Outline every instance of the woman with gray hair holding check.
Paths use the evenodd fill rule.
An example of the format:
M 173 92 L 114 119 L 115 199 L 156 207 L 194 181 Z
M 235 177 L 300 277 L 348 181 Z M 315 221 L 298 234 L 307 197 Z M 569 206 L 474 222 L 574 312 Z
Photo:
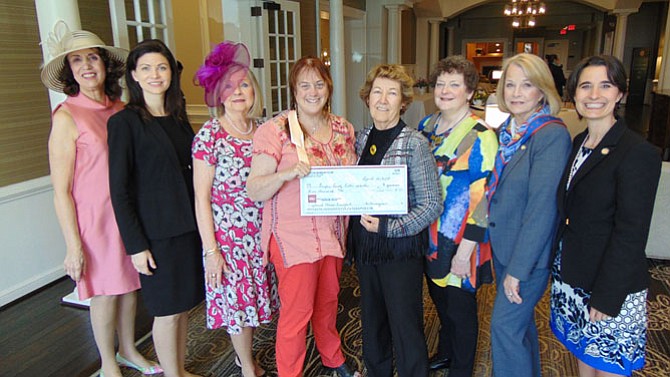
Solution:
M 408 212 L 403 215 L 370 215 L 354 216 L 350 218 L 349 249 L 357 267 L 361 293 L 361 316 L 363 332 L 363 356 L 369 376 L 393 376 L 394 356 L 398 356 L 395 363 L 399 377 L 428 376 L 428 360 L 423 328 L 423 259 L 428 249 L 428 236 L 427 227 L 439 216 L 443 208 L 439 190 L 435 161 L 429 149 L 427 139 L 414 129 L 407 127 L 400 117 L 412 99 L 413 81 L 402 66 L 384 64 L 371 69 L 359 95 L 369 108 L 374 123 L 357 134 L 356 151 L 359 157 L 358 165 L 406 165 L 408 177 Z

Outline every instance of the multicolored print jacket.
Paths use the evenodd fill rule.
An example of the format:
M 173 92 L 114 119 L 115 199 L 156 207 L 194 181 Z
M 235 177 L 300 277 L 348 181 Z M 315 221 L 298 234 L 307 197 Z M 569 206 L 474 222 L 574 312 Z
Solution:
M 444 208 L 443 212 L 430 228 L 430 249 L 427 257 L 428 261 L 426 270 L 430 278 L 439 286 L 446 286 L 446 279 L 451 267 L 451 260 L 463 238 L 480 243 L 484 241 L 487 225 L 487 213 L 488 205 L 485 193 L 487 180 L 493 168 L 498 147 L 497 135 L 478 117 L 472 114 L 456 125 L 448 135 L 436 134 L 435 129 L 440 113 L 426 116 L 419 124 L 418 129 L 428 138 L 432 152 L 436 160 Z M 474 288 L 483 282 L 490 282 L 490 249 L 482 250 L 481 245 L 472 253 L 470 286 Z M 482 265 L 486 267 L 487 272 L 481 270 Z

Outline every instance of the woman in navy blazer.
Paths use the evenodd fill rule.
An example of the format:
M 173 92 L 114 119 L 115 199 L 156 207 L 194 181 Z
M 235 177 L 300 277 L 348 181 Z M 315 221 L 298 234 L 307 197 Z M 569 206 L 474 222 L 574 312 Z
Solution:
M 128 56 L 126 78 L 131 98 L 126 108 L 108 120 L 109 165 L 111 200 L 122 239 L 136 269 L 140 274 L 143 300 L 150 314 L 154 316 L 153 337 L 157 355 L 167 377 L 194 376 L 184 370 L 188 311 L 204 299 L 204 280 L 201 253 L 201 245 L 195 222 L 193 183 L 190 150 L 194 135 L 185 114 L 177 64 L 169 49 L 160 40 L 147 40 L 137 45 Z
M 561 102 L 555 88 L 549 68 L 540 57 L 529 54 L 519 54 L 505 61 L 498 89 L 501 109 L 512 114 L 501 126 L 499 140 L 500 147 L 489 183 L 489 219 L 488 234 L 490 238 L 497 284 L 497 294 L 494 304 L 491 326 L 493 373 L 496 377 L 540 376 L 540 366 L 537 331 L 534 320 L 534 307 L 542 296 L 548 283 L 551 253 L 557 222 L 555 196 L 558 183 L 570 149 L 570 136 L 563 122 L 555 116 L 560 109 Z
M 617 119 L 616 111 L 627 90 L 626 74 L 620 61 L 611 56 L 593 56 L 585 59 L 576 66 L 568 82 L 568 94 L 575 104 L 578 114 L 587 120 L 587 130 L 575 138 L 571 154 L 559 185 L 558 204 L 560 217 L 556 257 L 552 271 L 551 326 L 556 337 L 577 357 L 581 376 L 630 375 L 632 371 L 643 367 L 646 338 L 646 300 L 648 277 L 645 249 L 661 167 L 660 153 L 640 136 L 627 128 L 623 119 Z

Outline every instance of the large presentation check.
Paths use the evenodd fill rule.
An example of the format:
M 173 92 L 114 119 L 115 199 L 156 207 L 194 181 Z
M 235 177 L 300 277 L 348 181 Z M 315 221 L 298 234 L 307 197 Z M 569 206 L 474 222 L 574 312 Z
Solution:
M 359 215 L 363 214 L 376 215 L 406 214 L 408 209 L 407 180 L 407 166 L 343 166 L 341 167 L 312 167 L 311 172 L 305 177 L 301 179 L 300 186 L 301 216 Z

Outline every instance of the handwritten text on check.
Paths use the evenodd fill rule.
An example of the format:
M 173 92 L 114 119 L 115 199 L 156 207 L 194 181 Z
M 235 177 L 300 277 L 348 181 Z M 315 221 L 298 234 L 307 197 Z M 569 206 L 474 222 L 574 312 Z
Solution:
M 408 209 L 407 188 L 407 166 L 339 166 L 337 167 L 312 167 L 311 173 L 301 179 L 301 216 L 358 215 L 364 214 L 377 215 L 406 214 Z

